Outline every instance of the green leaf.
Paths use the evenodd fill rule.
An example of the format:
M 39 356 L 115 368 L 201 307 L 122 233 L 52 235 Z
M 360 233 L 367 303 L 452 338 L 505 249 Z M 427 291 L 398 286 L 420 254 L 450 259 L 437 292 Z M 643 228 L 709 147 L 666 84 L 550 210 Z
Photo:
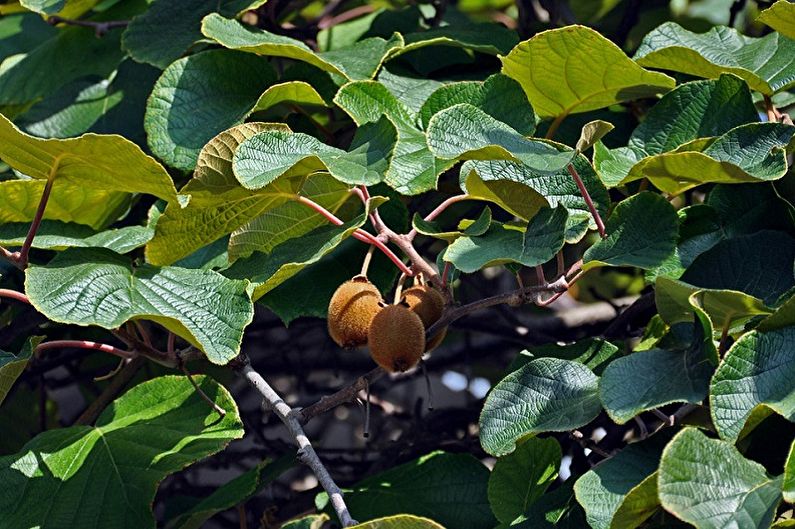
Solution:
M 434 452 L 415 460 L 367 478 L 345 492 L 345 499 L 353 517 L 360 520 L 404 513 L 430 517 L 441 524 L 458 529 L 474 529 L 493 526 L 494 519 L 489 508 L 487 494 L 488 469 L 470 454 L 450 454 L 442 452 Z M 405 525 L 396 525 L 402 529 Z
M 253 468 L 222 485 L 209 495 L 199 501 L 188 510 L 172 519 L 165 525 L 169 529 L 200 529 L 212 516 L 241 504 L 265 486 L 277 478 L 294 464 L 294 457 L 290 454 L 275 461 L 264 460 Z
M 240 3 L 233 0 L 198 0 L 190 2 L 174 2 L 166 0 L 157 0 L 150 3 L 147 10 L 132 19 L 122 35 L 122 46 L 134 60 L 164 69 L 171 63 L 181 57 L 194 43 L 202 38 L 201 21 L 205 16 L 218 10 L 227 15 L 234 15 Z
M 768 96 L 795 85 L 795 41 L 777 33 L 772 33 L 761 38 L 746 37 L 733 29 L 723 26 L 714 27 L 705 33 L 697 34 L 686 30 L 674 22 L 665 22 L 645 36 L 633 58 L 640 66 L 671 70 L 705 78 L 717 78 L 723 73 L 733 73 L 746 81 L 751 88 Z
M 505 160 L 483 161 L 472 160 L 464 163 L 461 168 L 459 182 L 463 190 L 472 197 L 493 202 L 514 215 L 526 220 L 531 218 L 546 204 L 553 208 L 562 205 L 567 209 L 569 214 L 566 227 L 566 241 L 570 243 L 578 242 L 585 234 L 589 227 L 595 229 L 596 225 L 585 201 L 574 180 L 565 168 L 555 172 L 536 171 L 523 164 Z M 589 162 L 582 154 L 573 159 L 573 166 L 580 176 L 599 212 L 603 215 L 607 214 L 610 203 L 610 199 L 606 188 L 601 184 Z M 552 144 L 559 149 L 569 148 Z
M 643 150 L 646 155 L 653 155 L 671 151 L 687 143 L 700 138 L 719 136 L 736 127 L 759 120 L 748 86 L 740 79 L 732 75 L 721 75 L 717 80 L 703 80 L 684 83 L 665 95 L 650 110 L 643 121 L 633 132 L 627 146 Z
M 514 452 L 498 459 L 494 466 L 488 482 L 488 495 L 491 508 L 498 520 L 508 525 L 527 511 L 529 507 L 542 497 L 547 488 L 556 480 L 561 460 L 561 447 L 554 438 L 531 438 L 518 445 Z
M 786 461 L 785 466 L 782 487 L 784 500 L 789 503 L 795 503 L 795 443 L 794 441 Z
M 412 222 L 413 228 L 420 234 L 444 240 L 448 242 L 452 242 L 461 237 L 466 236 L 471 237 L 484 235 L 489 228 L 492 222 L 492 217 L 490 208 L 486 207 L 477 219 L 473 221 L 464 220 L 459 223 L 458 230 L 453 231 L 449 230 L 445 231 L 436 221 L 425 221 L 419 213 L 415 213 Z
M 0 350 L 0 405 L 10 391 L 15 381 L 22 373 L 25 369 L 35 349 L 44 338 L 43 336 L 33 336 L 28 338 L 19 354 L 15 355 L 11 353 Z
M 142 118 L 148 97 L 156 80 L 160 73 L 157 69 L 125 59 L 107 79 L 97 79 L 92 76 L 76 80 L 66 85 L 35 104 L 24 114 L 15 120 L 21 130 L 38 137 L 47 138 L 67 138 L 90 132 L 101 134 L 119 134 L 141 146 L 146 144 Z
M 511 525 L 513 529 L 580 529 L 587 526 L 584 510 L 577 503 L 573 490 L 574 479 L 569 479 L 553 491 L 542 496 L 542 501 L 538 501 L 526 512 L 523 520 Z
M 74 139 L 38 139 L 23 133 L 4 116 L 0 116 L 0 159 L 16 170 L 34 179 L 52 181 L 55 189 L 62 183 L 102 191 L 116 191 L 128 193 L 147 193 L 170 202 L 176 200 L 176 190 L 166 170 L 152 158 L 148 156 L 136 145 L 120 136 L 87 134 Z
M 124 254 L 144 245 L 153 237 L 155 231 L 150 228 L 142 226 L 130 226 L 97 232 L 84 225 L 46 220 L 41 223 L 32 242 L 32 248 L 61 250 L 70 247 L 91 247 L 106 248 L 120 254 Z M 9 246 L 21 246 L 26 238 L 30 223 L 5 223 L 0 225 L 0 245 Z
M 224 130 L 241 123 L 249 114 L 266 87 L 275 81 L 275 74 L 272 67 L 264 59 L 241 52 L 225 50 L 210 50 L 177 60 L 166 69 L 156 83 L 147 106 L 144 122 L 150 149 L 161 159 L 171 166 L 184 170 L 193 170 L 200 151 L 208 141 Z M 196 86 L 201 86 L 202 90 L 196 90 Z
M 580 363 L 552 358 L 541 358 L 530 362 L 510 374 L 494 386 L 486 399 L 480 419 L 480 432 L 481 444 L 485 451 L 498 457 L 514 451 L 517 440 L 532 434 L 553 431 L 565 431 L 581 427 L 595 418 L 601 410 L 598 395 L 598 378 L 586 367 Z
M 705 313 L 713 323 L 716 332 L 720 333 L 723 328 L 730 330 L 740 330 L 749 322 L 759 316 L 767 315 L 772 312 L 762 301 L 745 293 L 732 290 L 702 289 L 683 282 L 663 277 L 658 277 L 655 286 L 656 304 L 660 315 L 664 321 L 670 325 L 682 322 L 693 322 L 693 310 L 700 309 Z
M 739 338 L 728 351 L 713 377 L 710 389 L 710 409 L 715 427 L 722 438 L 731 441 L 737 440 L 746 422 L 756 407 L 764 405 L 791 421 L 795 421 L 795 389 L 790 382 L 795 375 L 795 360 L 789 352 L 795 343 L 795 327 L 787 327 L 767 332 L 750 331 Z
M 306 134 L 277 131 L 263 131 L 242 142 L 235 152 L 233 158 L 233 171 L 238 181 L 247 189 L 260 189 L 285 174 L 292 176 L 326 170 L 339 181 L 354 185 L 374 185 L 382 181 L 390 163 L 397 138 L 395 128 L 387 118 L 381 118 L 378 122 L 360 125 L 349 152 L 329 146 Z
M 230 261 L 249 256 L 254 252 L 270 253 L 274 247 L 291 238 L 299 237 L 321 226 L 327 225 L 328 221 L 324 216 L 303 204 L 292 202 L 287 202 L 259 216 L 233 231 L 228 243 Z M 317 173 L 306 179 L 301 189 L 301 195 L 309 198 L 329 211 L 339 216 L 342 209 L 342 218 L 349 218 L 348 211 L 358 212 L 360 202 L 350 191 L 349 186 L 324 173 Z
M 756 20 L 763 23 L 772 28 L 784 36 L 795 40 L 795 6 L 787 0 L 779 0 L 770 7 L 762 11 L 759 15 Z
M 389 92 L 398 100 L 402 102 L 411 112 L 418 114 L 426 101 L 434 92 L 444 85 L 442 82 L 422 76 L 398 67 L 399 68 L 393 68 L 394 72 L 384 67 L 379 73 L 377 80 L 386 87 Z
M 157 322 L 201 349 L 212 363 L 225 364 L 239 353 L 244 328 L 253 320 L 253 307 L 246 291 L 247 282 L 228 279 L 213 271 L 184 269 L 175 267 L 159 268 L 146 264 L 135 268 L 127 258 L 103 249 L 71 249 L 60 253 L 47 265 L 29 267 L 26 271 L 26 293 L 34 306 L 52 321 L 81 325 L 94 325 L 113 330 L 130 319 L 147 319 Z
M 202 22 L 202 34 L 227 48 L 244 51 L 260 55 L 280 57 L 302 61 L 328 72 L 350 80 L 372 79 L 390 51 L 403 47 L 403 38 L 397 33 L 388 40 L 377 37 L 362 40 L 350 46 L 331 51 L 316 53 L 301 41 L 243 25 L 238 21 L 224 18 L 218 14 L 214 13 L 205 17 Z
M 428 147 L 426 135 L 415 126 L 416 118 L 411 111 L 390 92 L 383 84 L 373 81 L 358 81 L 346 84 L 339 90 L 334 99 L 335 104 L 343 110 L 360 126 L 366 123 L 375 122 L 385 116 L 392 122 L 397 130 L 398 139 L 390 166 L 384 180 L 389 186 L 404 195 L 415 195 L 434 188 L 438 176 L 453 165 L 452 161 L 441 160 L 435 157 Z
M 19 3 L 24 7 L 39 14 L 49 16 L 58 15 L 64 18 L 78 18 L 83 14 L 90 10 L 97 4 L 99 0 L 20 0 Z
M 530 136 L 535 130 L 535 114 L 519 84 L 514 80 L 501 74 L 496 74 L 489 77 L 483 82 L 468 81 L 448 84 L 440 87 L 427 98 L 419 111 L 419 115 L 423 128 L 427 128 L 432 117 L 440 111 L 460 103 L 468 103 L 478 108 L 495 119 L 505 123 L 521 134 Z
M 0 74 L 0 107 L 5 106 L 2 113 L 10 115 L 49 95 L 68 83 L 87 76 L 97 76 L 105 79 L 114 71 L 123 58 L 123 54 L 118 45 L 120 32 L 110 32 L 101 39 L 96 38 L 95 32 L 89 28 L 72 27 L 58 30 L 54 37 L 46 40 L 12 65 L 6 63 Z
M 585 270 L 601 265 L 614 266 L 633 266 L 646 269 L 658 266 L 675 250 L 678 233 L 678 224 L 676 212 L 671 204 L 658 194 L 647 192 L 642 192 L 624 200 L 617 205 L 605 225 L 607 237 L 600 240 L 586 251 L 583 257 Z
M 595 120 L 585 124 L 582 129 L 580 136 L 576 144 L 575 150 L 580 153 L 586 151 L 592 147 L 606 135 L 616 127 L 612 124 L 602 120 Z
M 295 198 L 300 188 L 300 182 L 295 179 L 281 179 L 255 192 L 243 188 L 235 178 L 232 169 L 232 160 L 235 150 L 242 142 L 258 133 L 269 129 L 286 130 L 286 126 L 258 123 L 247 123 L 232 128 L 219 134 L 204 146 L 198 157 L 193 178 L 181 189 L 181 193 L 191 195 L 187 207 L 168 206 L 157 222 L 155 236 L 146 247 L 146 260 L 157 265 L 170 264 L 234 231 L 259 216 Z
M 577 500 L 585 509 L 588 523 L 592 529 L 603 529 L 636 527 L 652 515 L 659 505 L 657 497 L 657 477 L 656 473 L 665 440 L 661 440 L 659 435 L 648 440 L 630 444 L 613 456 L 603 461 L 577 479 L 574 488 Z
M 509 367 L 509 371 L 514 371 L 534 359 L 548 357 L 556 358 L 578 362 L 583 364 L 599 376 L 612 359 L 621 354 L 618 348 L 609 342 L 599 339 L 589 338 L 570 344 L 546 344 L 521 351 L 514 359 Z
M 711 439 L 695 428 L 684 428 L 666 447 L 661 458 L 658 483 L 660 500 L 664 508 L 681 519 L 701 529 L 722 529 L 728 527 L 769 527 L 781 497 L 780 479 L 770 479 L 763 467 L 757 463 L 746 459 L 729 443 Z
M 349 529 L 446 529 L 434 521 L 429 519 L 416 516 L 400 514 L 402 515 L 384 517 L 353 526 Z
M 250 290 L 254 302 L 307 267 L 319 261 L 333 250 L 343 241 L 352 235 L 354 231 L 364 225 L 370 211 L 382 201 L 384 197 L 374 197 L 368 204 L 368 211 L 339 226 L 324 226 L 301 236 L 289 239 L 278 245 L 268 254 L 256 253 L 250 257 L 236 261 L 234 265 L 222 273 L 226 276 L 237 279 L 246 279 L 251 282 Z
M 449 160 L 502 160 L 506 159 L 522 163 L 533 171 L 557 172 L 573 161 L 576 151 L 560 151 L 548 143 L 536 140 L 528 139 L 506 124 L 493 118 L 478 108 L 466 103 L 454 105 L 435 114 L 431 119 L 427 128 L 427 142 L 432 153 L 439 158 Z
M 785 233 L 767 230 L 751 235 L 736 237 L 719 243 L 697 257 L 682 276 L 682 281 L 701 288 L 740 291 L 760 299 L 768 306 L 773 305 L 779 297 L 795 285 L 792 263 L 795 259 L 795 239 Z
M 628 58 L 620 48 L 594 30 L 583 26 L 568 26 L 563 28 L 540 32 L 530 39 L 519 44 L 507 56 L 502 57 L 503 73 L 519 81 L 537 113 L 543 118 L 551 118 L 603 108 L 619 102 L 654 96 L 659 93 L 663 93 L 675 87 L 675 80 L 661 73 L 646 71 Z
M 62 181 L 52 189 L 43 218 L 88 225 L 95 229 L 101 229 L 115 220 L 129 208 L 132 196 L 128 193 L 98 190 Z M 45 186 L 45 180 L 8 180 L 0 183 L 0 222 L 5 223 L 25 222 L 29 224 L 34 217 Z
M 458 269 L 465 273 L 472 273 L 485 267 L 512 262 L 531 267 L 542 264 L 552 259 L 563 246 L 565 227 L 568 213 L 564 206 L 543 209 L 530 220 L 526 228 L 494 222 L 483 236 L 462 236 L 452 243 L 445 254 L 444 260 L 451 263 Z
M 267 88 L 258 99 L 251 112 L 253 113 L 266 110 L 278 104 L 287 103 L 300 105 L 329 106 L 323 98 L 313 86 L 306 82 L 302 81 L 289 81 L 283 83 L 275 84 Z
M 202 391 L 227 414 L 222 418 L 202 399 L 185 376 L 166 376 L 142 383 L 127 392 L 103 412 L 94 426 L 75 426 L 47 431 L 37 436 L 17 453 L 0 459 L 0 479 L 7 488 L 0 501 L 5 523 L 14 527 L 43 527 L 56 523 L 71 527 L 89 527 L 100 526 L 136 529 L 156 527 L 151 509 L 158 483 L 166 477 L 188 465 L 222 449 L 233 439 L 242 437 L 243 429 L 235 403 L 226 389 L 203 375 L 194 377 Z
M 684 145 L 677 150 L 644 158 L 634 165 L 617 185 L 621 185 L 647 177 L 660 190 L 670 194 L 678 194 L 704 183 L 733 183 L 767 181 L 780 179 L 787 173 L 786 149 L 795 134 L 795 127 L 777 123 L 753 123 L 737 127 L 716 138 Z M 616 180 L 611 174 L 607 179 Z
M 674 402 L 699 403 L 707 397 L 710 379 L 715 367 L 711 359 L 717 357 L 712 340 L 712 330 L 710 326 L 705 330 L 699 321 L 691 324 L 695 330 L 691 333 L 689 346 L 683 350 L 669 350 L 658 348 L 636 352 L 611 362 L 604 371 L 599 382 L 600 399 L 608 415 L 618 424 L 624 424 L 642 412 L 657 408 Z

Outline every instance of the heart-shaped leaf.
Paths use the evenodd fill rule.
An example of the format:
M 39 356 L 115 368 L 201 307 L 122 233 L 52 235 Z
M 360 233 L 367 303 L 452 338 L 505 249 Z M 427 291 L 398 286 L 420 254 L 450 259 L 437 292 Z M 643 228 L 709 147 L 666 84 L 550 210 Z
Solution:
M 227 390 L 207 377 L 195 375 L 195 380 L 205 395 L 227 413 L 221 418 L 199 395 L 185 376 L 166 376 L 145 382 L 128 391 L 103 412 L 94 426 L 76 426 L 46 431 L 27 443 L 18 453 L 0 458 L 0 479 L 8 488 L 0 499 L 4 523 L 14 527 L 46 526 L 55 520 L 68 527 L 92 527 L 96 525 L 133 529 L 155 528 L 155 520 L 151 509 L 158 483 L 170 474 L 225 447 L 231 440 L 242 437 L 243 429 L 235 403 Z
M 722 441 L 710 439 L 696 428 L 685 428 L 668 444 L 661 457 L 658 483 L 660 500 L 664 508 L 676 516 L 700 529 L 722 529 L 728 527 L 769 527 L 781 497 L 781 479 L 771 479 L 761 465 L 747 459 L 732 445 Z
M 666 92 L 675 87 L 675 80 L 663 74 L 644 70 L 627 57 L 620 48 L 594 30 L 584 26 L 575 25 L 541 32 L 516 46 L 507 56 L 501 58 L 503 65 L 502 72 L 520 83 L 537 113 L 543 118 L 551 118 L 603 108 L 616 103 L 638 98 L 649 97 Z
M 47 265 L 30 266 L 26 271 L 26 293 L 34 306 L 52 321 L 81 325 L 94 325 L 113 330 L 131 319 L 147 319 L 157 322 L 200 348 L 212 363 L 225 364 L 239 353 L 244 328 L 250 323 L 253 317 L 253 307 L 247 291 L 247 282 L 228 279 L 211 270 L 195 270 L 172 267 L 157 268 L 147 264 L 137 267 L 133 266 L 129 259 L 104 249 L 71 249 L 60 253 Z
M 765 332 L 752 331 L 743 335 L 730 348 L 713 377 L 710 389 L 710 406 L 714 425 L 723 439 L 734 441 L 739 437 L 744 425 L 757 406 L 764 405 L 791 421 L 795 421 L 795 390 L 790 382 L 795 375 L 795 361 L 789 353 L 795 343 L 795 327 L 786 327 L 781 329 Z
M 541 358 L 531 361 L 507 376 L 494 386 L 486 399 L 480 419 L 480 434 L 481 444 L 486 452 L 496 456 L 501 456 L 512 452 L 515 448 L 517 440 L 534 433 L 571 430 L 587 424 L 599 414 L 601 407 L 598 396 L 598 378 L 586 367 L 580 363 L 552 358 Z
M 4 351 L 0 350 L 0 405 L 10 391 L 15 381 L 22 373 L 25 369 L 37 345 L 43 340 L 44 336 L 34 336 L 27 339 L 22 349 L 17 355 Z

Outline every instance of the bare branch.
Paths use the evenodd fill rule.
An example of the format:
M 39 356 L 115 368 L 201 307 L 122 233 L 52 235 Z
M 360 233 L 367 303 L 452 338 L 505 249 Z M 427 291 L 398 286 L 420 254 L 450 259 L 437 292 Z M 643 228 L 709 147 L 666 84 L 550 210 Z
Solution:
M 355 400 L 360 392 L 364 390 L 370 385 L 385 375 L 386 373 L 382 368 L 378 367 L 359 377 L 353 382 L 331 395 L 322 397 L 319 401 L 301 410 L 299 419 L 302 425 L 306 423 L 313 418 L 339 406 L 348 402 Z
M 328 494 L 331 502 L 343 527 L 349 527 L 358 523 L 351 516 L 344 500 L 342 491 L 336 484 L 326 468 L 320 460 L 305 433 L 299 419 L 301 412 L 290 407 L 273 389 L 260 374 L 253 369 L 247 359 L 244 359 L 242 367 L 237 370 L 255 390 L 262 396 L 264 401 L 282 421 L 290 432 L 298 448 L 298 459 L 312 470 L 322 487 Z

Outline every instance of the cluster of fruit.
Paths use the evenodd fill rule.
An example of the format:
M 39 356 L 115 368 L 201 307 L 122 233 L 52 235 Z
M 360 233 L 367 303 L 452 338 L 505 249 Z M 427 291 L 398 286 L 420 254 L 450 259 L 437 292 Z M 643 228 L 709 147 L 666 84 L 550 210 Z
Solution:
M 446 327 L 426 342 L 426 330 L 442 317 L 445 306 L 444 296 L 430 285 L 416 285 L 402 292 L 397 303 L 390 305 L 385 303 L 378 289 L 364 276 L 360 275 L 344 283 L 335 291 L 328 308 L 328 330 L 333 340 L 342 347 L 351 348 L 368 345 L 373 360 L 387 372 L 403 372 L 415 366 L 424 354 L 438 346 L 446 335 Z

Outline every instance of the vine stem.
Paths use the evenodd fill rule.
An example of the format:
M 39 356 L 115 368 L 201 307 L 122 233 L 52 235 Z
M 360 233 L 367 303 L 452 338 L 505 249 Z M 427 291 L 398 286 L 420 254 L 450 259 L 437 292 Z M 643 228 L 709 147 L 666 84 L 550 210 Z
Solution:
M 450 206 L 458 202 L 471 199 L 471 196 L 467 194 L 462 194 L 450 197 L 445 200 L 424 218 L 425 221 L 431 221 L 438 217 L 442 213 Z M 413 240 L 417 234 L 416 229 L 413 229 L 406 234 L 406 236 L 409 240 Z
M 112 354 L 126 360 L 130 360 L 135 358 L 136 354 L 132 352 L 123 350 L 110 345 L 86 340 L 55 340 L 44 342 L 38 345 L 35 350 L 37 354 L 43 351 L 51 349 L 74 348 L 97 350 Z
M 606 235 L 605 226 L 598 211 L 595 206 L 593 201 L 579 174 L 570 162 L 567 166 L 568 171 L 575 181 L 581 194 L 582 194 L 588 208 L 594 219 L 601 237 L 605 239 Z
M 545 139 L 552 139 L 555 135 L 560 126 L 563 121 L 567 116 L 567 112 L 556 117 L 551 124 L 545 136 Z
M 381 240 L 362 229 L 356 229 L 352 235 L 356 239 L 376 247 L 381 251 L 404 273 L 411 276 L 412 272 L 399 257 L 392 252 Z M 306 197 L 298 196 L 297 201 L 312 208 L 323 216 L 331 223 L 339 226 L 343 224 L 343 221 L 317 203 Z
M 51 192 L 54 180 L 51 176 L 46 181 L 35 215 L 32 221 L 22 247 L 19 252 L 8 255 L 7 250 L 3 253 L 4 257 L 8 258 L 23 270 L 27 267 L 30 249 L 32 245 L 35 236 L 40 226 Z
M 8 289 L 0 289 L 0 298 L 4 297 L 7 298 L 22 302 L 27 304 L 31 304 L 29 298 L 23 293 Z
M 349 527 L 358 523 L 352 517 L 344 500 L 343 494 L 319 458 L 302 427 L 299 417 L 301 412 L 290 407 L 276 392 L 258 372 L 253 369 L 247 359 L 243 359 L 243 365 L 238 370 L 241 376 L 260 394 L 267 405 L 279 418 L 289 430 L 298 449 L 297 458 L 312 470 L 322 487 L 328 494 L 332 505 L 343 527 Z

